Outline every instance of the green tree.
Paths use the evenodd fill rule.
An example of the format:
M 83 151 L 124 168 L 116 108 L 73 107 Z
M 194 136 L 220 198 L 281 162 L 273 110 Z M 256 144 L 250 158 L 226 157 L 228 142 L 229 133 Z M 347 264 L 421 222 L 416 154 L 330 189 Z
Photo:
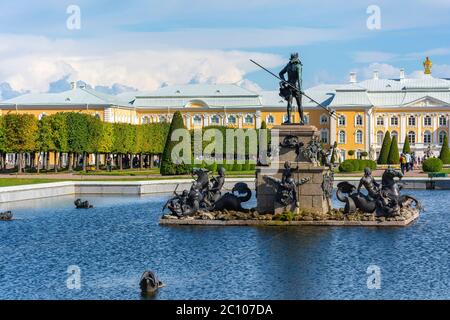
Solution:
M 0 153 L 1 167 L 2 169 L 6 169 L 6 154 L 8 151 L 6 145 L 5 128 L 4 121 L 4 117 L 1 117 L 0 115 Z
M 66 117 L 64 113 L 57 113 L 49 116 L 52 133 L 54 157 L 54 169 L 56 173 L 59 167 L 61 167 L 62 161 L 62 155 L 68 151 L 68 135 L 67 128 Z M 57 166 L 57 155 L 59 151 L 59 161 Z
M 99 154 L 103 141 L 102 142 L 103 134 L 102 135 L 103 128 L 103 124 L 101 120 L 97 117 L 93 116 L 87 116 L 86 123 L 87 121 L 87 129 L 89 138 L 89 142 L 86 147 L 83 153 L 83 171 L 86 171 L 87 155 L 92 153 L 96 154 L 95 155 L 96 168 L 99 169 Z
M 18 154 L 18 172 L 20 173 L 24 171 L 23 161 L 24 153 L 35 151 L 37 147 L 36 141 L 38 136 L 38 122 L 34 115 L 28 114 L 8 114 L 4 116 L 4 121 L 6 149 Z
M 391 143 L 391 137 L 389 131 L 386 131 L 383 141 L 379 156 L 378 160 L 378 164 L 387 164 L 389 154 Z
M 48 169 L 49 156 L 49 152 L 55 150 L 54 137 L 53 131 L 51 123 L 51 118 L 48 116 L 43 116 L 38 122 L 38 128 L 37 147 L 38 151 L 44 153 L 43 162 L 44 160 L 45 169 L 49 170 Z M 39 163 L 37 168 L 39 173 Z
M 448 136 L 446 135 L 445 134 L 439 157 L 443 163 L 444 164 L 450 164 L 450 152 L 448 144 Z
M 398 145 L 397 136 L 394 136 L 392 139 L 387 162 L 389 164 L 398 164 L 399 162 L 399 156 Z
M 177 164 L 173 163 L 171 156 L 172 151 L 175 146 L 178 142 L 176 141 L 171 141 L 171 137 L 173 132 L 178 129 L 186 129 L 183 120 L 181 113 L 178 111 L 174 113 L 174 114 L 169 130 L 163 153 L 162 155 L 161 168 L 160 170 L 162 175 L 166 175 L 185 174 L 190 172 L 190 164 L 184 163 Z
M 89 143 L 88 120 L 88 115 L 83 114 L 79 113 L 71 112 L 66 114 L 66 120 L 68 139 L 69 163 L 69 170 L 72 170 L 73 164 L 73 160 L 78 158 L 73 156 L 83 154 L 89 147 Z
M 263 120 L 261 123 L 261 129 L 267 129 L 267 125 L 265 121 Z
M 120 169 L 123 170 L 123 156 L 129 153 L 132 153 L 135 149 L 135 139 L 136 131 L 134 126 L 130 124 L 118 123 L 113 123 L 113 142 L 112 151 L 118 155 L 118 160 Z
M 408 136 L 405 136 L 404 144 L 403 147 L 402 151 L 404 154 L 411 153 L 409 140 Z

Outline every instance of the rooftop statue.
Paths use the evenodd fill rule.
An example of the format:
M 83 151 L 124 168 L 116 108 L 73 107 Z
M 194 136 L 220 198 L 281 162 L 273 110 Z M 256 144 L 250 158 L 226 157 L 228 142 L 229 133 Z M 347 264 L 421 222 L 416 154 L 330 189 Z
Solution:
M 430 59 L 428 58 L 430 57 L 426 57 L 426 59 L 423 64 L 424 68 L 424 74 L 429 74 L 427 75 L 431 74 L 432 65 L 433 65 Z

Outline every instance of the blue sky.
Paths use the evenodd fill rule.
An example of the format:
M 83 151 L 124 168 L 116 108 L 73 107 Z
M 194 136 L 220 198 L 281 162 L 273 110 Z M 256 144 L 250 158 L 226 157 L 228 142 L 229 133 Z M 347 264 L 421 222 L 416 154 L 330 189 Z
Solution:
M 238 82 L 250 88 L 276 89 L 278 83 L 247 61 L 251 57 L 278 72 L 292 51 L 298 51 L 304 64 L 304 82 L 307 87 L 322 83 L 346 83 L 349 71 L 357 71 L 359 80 L 370 77 L 373 70 L 378 69 L 382 77 L 398 77 L 399 68 L 404 68 L 410 77 L 420 76 L 421 62 L 429 54 L 434 64 L 433 73 L 436 77 L 450 77 L 450 4 L 450 0 L 368 1 L 363 0 L 285 1 L 266 0 L 228 1 L 203 0 L 181 1 L 177 0 L 157 1 L 44 1 L 2 0 L 0 15 L 0 82 L 9 84 L 12 90 L 22 92 L 27 90 L 41 92 L 66 88 L 68 81 L 82 80 L 94 86 L 110 87 L 118 83 L 142 90 L 153 90 L 162 84 L 228 82 Z M 65 24 L 70 15 L 66 11 L 69 5 L 77 5 L 80 9 L 81 29 L 69 30 Z M 381 26 L 380 30 L 369 30 L 366 23 L 369 16 L 366 9 L 373 4 L 380 8 Z

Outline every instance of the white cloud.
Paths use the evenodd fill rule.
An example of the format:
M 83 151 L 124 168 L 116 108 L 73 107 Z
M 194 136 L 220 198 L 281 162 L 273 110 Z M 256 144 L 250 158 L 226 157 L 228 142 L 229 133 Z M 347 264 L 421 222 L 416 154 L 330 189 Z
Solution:
M 68 81 L 82 80 L 94 86 L 110 86 L 116 83 L 122 83 L 143 90 L 150 90 L 158 88 L 164 82 L 175 84 L 193 82 L 207 82 L 234 83 L 242 80 L 245 74 L 258 69 L 248 59 L 252 58 L 269 67 L 279 66 L 283 61 L 279 55 L 235 50 L 187 49 L 135 49 L 109 50 L 109 48 L 91 47 L 89 41 L 59 40 L 50 40 L 46 38 L 26 36 L 0 36 L 0 51 L 2 55 L 0 62 L 0 79 L 9 83 L 17 90 L 48 91 L 49 83 L 70 75 Z
M 379 77 L 382 78 L 398 78 L 400 73 L 400 68 L 394 66 L 389 64 L 383 63 L 372 63 L 366 67 L 360 68 L 356 70 L 358 77 L 360 77 L 363 79 L 368 79 L 373 78 L 373 74 L 375 70 L 379 72 Z

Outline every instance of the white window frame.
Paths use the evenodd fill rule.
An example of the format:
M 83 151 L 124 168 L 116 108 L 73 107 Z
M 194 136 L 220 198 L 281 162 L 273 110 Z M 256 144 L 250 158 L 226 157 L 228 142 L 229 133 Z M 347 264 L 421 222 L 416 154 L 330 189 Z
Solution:
M 377 146 L 378 145 L 382 145 L 382 144 L 384 137 L 385 133 L 382 131 L 378 131 L 376 135 Z M 381 138 L 379 142 L 379 138 L 378 140 L 379 136 L 379 135 L 381 132 Z
M 344 130 L 340 130 L 338 133 L 338 143 L 341 144 L 345 144 L 346 142 L 346 136 L 347 136 L 345 131 Z M 342 143 L 341 136 L 341 132 L 343 135 L 344 139 L 342 140 L 344 140 Z
M 384 126 L 384 117 L 380 116 L 378 116 L 376 122 L 377 126 Z
M 245 114 L 244 120 L 244 124 L 253 124 L 254 122 L 254 118 L 251 114 L 247 114 L 246 116 Z M 250 116 L 250 122 L 247 121 L 247 120 Z
M 328 129 L 324 129 L 320 130 L 320 141 L 325 144 L 328 144 L 329 142 L 329 133 Z M 323 135 L 325 135 L 325 139 L 322 138 L 324 138 Z
M 364 138 L 364 136 L 362 130 L 357 130 L 355 133 L 355 143 L 358 144 L 363 144 Z M 360 136 L 360 139 L 358 139 L 358 136 Z
M 364 120 L 363 121 L 363 116 L 359 114 L 355 115 L 355 126 L 363 126 Z
M 432 142 L 432 136 L 431 132 L 427 130 L 427 131 L 424 132 L 423 137 L 423 143 L 426 144 L 431 144 Z M 428 135 L 429 139 L 426 138 Z M 428 140 L 430 141 L 427 141 Z
M 416 133 L 413 131 L 409 131 L 408 134 L 408 138 L 410 145 L 414 145 L 416 143 L 417 137 Z M 411 136 L 414 137 L 414 142 L 411 138 Z
M 399 120 L 398 116 L 392 116 L 390 119 L 390 125 L 392 126 L 396 126 L 396 128 L 399 124 Z M 394 120 L 395 118 L 395 122 Z
M 203 119 L 201 115 L 197 115 L 197 114 L 192 117 L 192 122 L 194 126 L 198 126 L 203 124 Z M 198 121 L 196 120 L 201 119 Z

